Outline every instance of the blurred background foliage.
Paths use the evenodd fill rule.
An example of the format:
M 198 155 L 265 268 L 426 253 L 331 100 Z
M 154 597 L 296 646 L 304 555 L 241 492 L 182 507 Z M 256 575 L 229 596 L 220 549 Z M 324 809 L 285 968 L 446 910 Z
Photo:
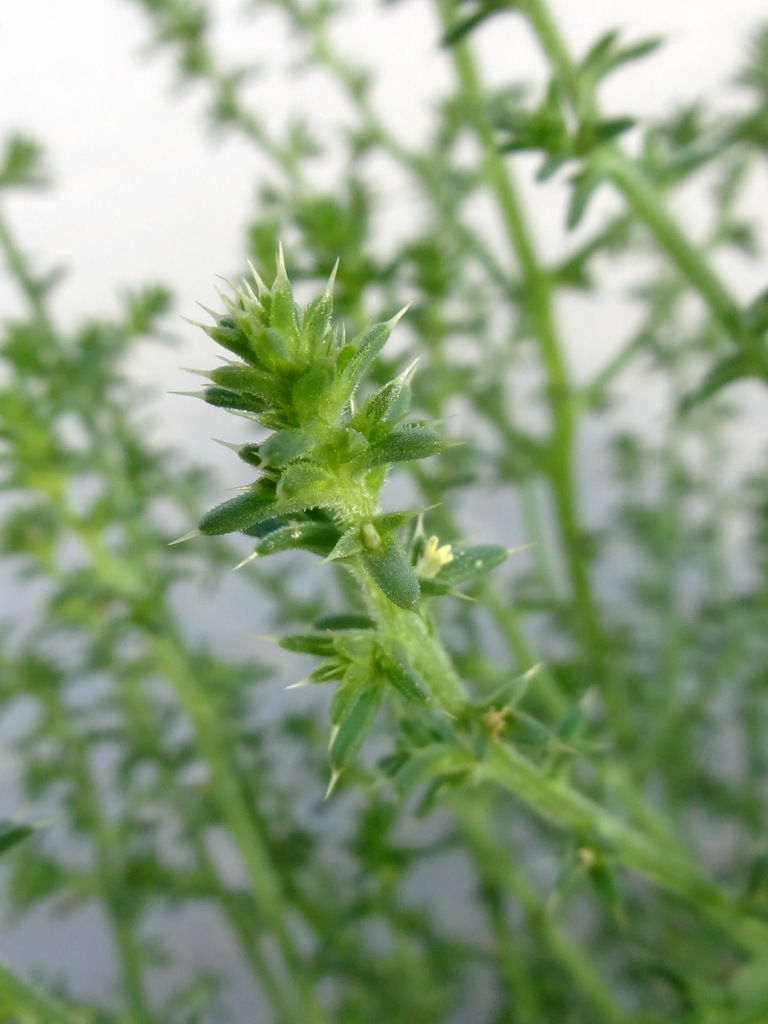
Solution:
M 276 14 L 291 37 L 296 70 L 283 83 L 288 92 L 317 71 L 334 81 L 345 116 L 335 132 L 298 114 L 279 123 L 259 94 L 259 63 L 230 64 L 218 56 L 216 5 L 196 0 L 137 0 L 156 56 L 202 99 L 208 125 L 236 137 L 267 163 L 243 229 L 243 252 L 270 281 L 281 240 L 296 288 L 321 286 L 339 258 L 334 310 L 352 332 L 412 304 L 372 376 L 381 384 L 419 354 L 413 405 L 465 444 L 395 474 L 391 491 L 430 506 L 426 527 L 444 539 L 533 544 L 463 600 L 440 602 L 440 629 L 457 667 L 478 701 L 538 665 L 503 731 L 551 779 L 564 780 L 663 846 L 687 848 L 697 872 L 718 884 L 725 910 L 708 914 L 710 896 L 670 895 L 632 871 L 604 838 L 560 826 L 502 790 L 436 772 L 428 757 L 440 729 L 415 708 L 392 705 L 358 764 L 327 802 L 327 696 L 322 687 L 283 695 L 305 666 L 259 641 L 250 660 L 230 656 L 220 592 L 253 609 L 253 631 L 299 626 L 356 600 L 348 580 L 311 572 L 312 556 L 244 568 L 234 592 L 224 580 L 245 549 L 214 538 L 168 549 L 168 542 L 194 525 L 218 486 L 193 452 L 161 449 L 143 409 L 152 398 L 130 373 L 137 346 L 167 344 L 173 298 L 161 283 L 124 293 L 119 315 L 64 326 L 53 312 L 59 272 L 28 256 L 11 223 L 17 193 L 47 186 L 48 156 L 23 134 L 7 138 L 0 163 L 0 246 L 21 312 L 4 318 L 0 368 L 1 552 L 16 604 L 0 640 L 0 698 L 12 748 L 17 819 L 0 824 L 8 960 L 13 961 L 13 922 L 37 915 L 42 954 L 34 968 L 50 996 L 2 970 L 0 1020 L 109 1022 L 286 1021 L 594 1024 L 598 1021 L 758 1023 L 768 1017 L 768 848 L 766 844 L 768 483 L 742 398 L 765 409 L 767 303 L 765 294 L 742 295 L 717 268 L 761 263 L 764 227 L 744 197 L 764 173 L 768 135 L 768 30 L 757 30 L 739 72 L 737 110 L 694 103 L 653 121 L 602 113 L 597 99 L 603 78 L 651 54 L 659 42 L 603 34 L 586 53 L 571 57 L 541 2 L 437 2 L 441 44 L 454 71 L 417 146 L 378 114 L 375 78 L 334 42 L 348 12 L 331 2 L 256 1 L 242 9 L 243 29 Z M 108 953 L 94 999 L 45 966 L 46 920 L 84 912 Z M 478 34 L 500 21 L 531 28 L 549 62 L 541 81 L 485 84 Z M 598 362 L 587 338 L 563 339 L 560 306 L 572 294 L 616 310 L 613 348 Z M 554 258 L 542 256 L 525 206 L 530 180 L 564 206 L 563 246 Z M 696 195 L 696 221 L 681 225 L 668 212 L 678 195 Z M 387 202 L 405 193 L 411 215 L 394 217 Z

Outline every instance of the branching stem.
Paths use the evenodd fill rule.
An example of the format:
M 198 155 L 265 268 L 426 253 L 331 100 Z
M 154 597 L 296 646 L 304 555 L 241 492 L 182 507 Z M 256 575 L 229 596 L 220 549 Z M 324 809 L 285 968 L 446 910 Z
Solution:
M 623 196 L 635 214 L 649 229 L 659 244 L 699 294 L 725 330 L 749 359 L 754 372 L 768 379 L 768 353 L 760 339 L 745 328 L 738 303 L 726 285 L 669 212 L 662 196 L 635 161 L 629 158 L 617 143 L 603 146 L 592 158 L 595 168 L 603 173 Z M 599 110 L 592 86 L 587 89 L 545 0 L 521 0 L 521 5 L 541 45 L 575 110 L 596 116 Z

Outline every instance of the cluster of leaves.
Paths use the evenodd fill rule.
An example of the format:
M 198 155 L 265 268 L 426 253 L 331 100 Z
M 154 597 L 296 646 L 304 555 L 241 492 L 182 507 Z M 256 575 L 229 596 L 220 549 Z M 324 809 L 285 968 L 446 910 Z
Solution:
M 415 612 L 422 597 L 449 594 L 457 584 L 477 579 L 507 557 L 505 547 L 492 545 L 437 548 L 437 538 L 425 539 L 421 521 L 407 552 L 396 534 L 421 511 L 380 512 L 379 496 L 388 468 L 425 458 L 446 447 L 439 434 L 422 421 L 409 419 L 411 365 L 356 406 L 354 397 L 367 370 L 384 346 L 398 317 L 369 327 L 348 343 L 342 328 L 331 326 L 333 277 L 324 291 L 302 311 L 295 301 L 280 250 L 276 278 L 270 290 L 253 270 L 258 295 L 247 283 L 225 299 L 227 314 L 214 316 L 216 325 L 204 328 L 214 341 L 242 358 L 203 374 L 213 383 L 201 394 L 206 402 L 234 411 L 273 431 L 263 441 L 237 446 L 238 456 L 261 472 L 257 481 L 242 494 L 213 508 L 200 520 L 199 533 L 213 535 L 242 531 L 260 537 L 250 560 L 294 549 L 308 550 L 364 576 L 384 601 L 368 598 L 369 615 L 332 616 L 315 623 L 316 633 L 287 636 L 280 641 L 285 649 L 326 659 L 311 675 L 309 682 L 341 681 L 331 706 L 333 780 L 349 765 L 361 747 L 389 684 L 415 706 L 429 707 L 434 697 L 407 652 L 407 629 L 398 628 L 389 604 L 402 611 Z

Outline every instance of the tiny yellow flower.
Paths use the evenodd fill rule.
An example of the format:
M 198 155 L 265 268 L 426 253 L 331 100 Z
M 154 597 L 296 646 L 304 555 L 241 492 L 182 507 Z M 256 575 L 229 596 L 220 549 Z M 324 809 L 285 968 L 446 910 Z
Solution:
M 492 742 L 498 742 L 501 734 L 507 725 L 506 721 L 509 709 L 508 705 L 498 709 L 492 706 L 482 717 L 482 720 L 489 732 Z
M 416 567 L 416 571 L 419 576 L 425 579 L 433 578 L 442 567 L 453 560 L 450 543 L 438 548 L 439 541 L 437 536 L 432 535 L 427 542 L 425 550 Z

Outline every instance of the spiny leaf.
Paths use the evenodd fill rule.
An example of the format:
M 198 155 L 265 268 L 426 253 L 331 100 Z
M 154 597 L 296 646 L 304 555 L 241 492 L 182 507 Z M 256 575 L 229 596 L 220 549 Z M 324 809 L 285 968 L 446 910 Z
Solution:
M 366 437 L 370 439 L 377 426 L 386 421 L 397 404 L 404 389 L 410 380 L 418 360 L 414 360 L 405 371 L 386 384 L 377 392 L 368 398 L 360 409 L 351 420 L 351 426 L 358 430 Z
M 325 343 L 326 335 L 329 329 L 333 306 L 333 286 L 338 267 L 338 259 L 325 290 L 307 308 L 304 315 L 301 330 L 301 335 L 311 361 L 320 354 L 321 348 Z
M 333 737 L 330 752 L 331 765 L 334 771 L 339 771 L 346 767 L 353 761 L 360 749 L 370 729 L 383 697 L 383 688 L 375 684 L 369 686 L 361 691 L 349 713 L 344 717 Z
M 193 324 L 202 327 L 206 334 L 219 345 L 250 363 L 256 360 L 253 347 L 248 337 L 238 326 L 235 320 L 230 316 L 220 316 L 206 309 L 217 321 L 216 326 L 200 324 L 193 320 L 188 321 Z
M 0 854 L 5 852 L 31 835 L 35 830 L 34 826 L 24 825 L 20 825 L 8 820 L 0 820 Z
M 338 538 L 338 530 L 329 524 L 307 521 L 288 524 L 269 533 L 256 547 L 256 553 L 261 557 L 289 550 L 298 549 L 307 550 L 324 557 L 330 551 Z
M 367 673 L 363 673 L 358 669 L 346 672 L 343 680 L 337 688 L 332 699 L 329 714 L 331 724 L 333 728 L 339 727 L 353 709 L 357 701 L 364 691 L 366 683 L 370 682 L 370 677 Z
M 410 702 L 421 707 L 429 707 L 432 703 L 432 697 L 422 678 L 411 664 L 407 653 L 400 643 L 395 641 L 385 645 L 385 652 L 382 656 L 382 662 L 386 677 L 391 684 Z
M 216 407 L 237 411 L 251 412 L 257 415 L 269 408 L 261 399 L 248 395 L 243 395 L 217 387 L 210 387 L 205 389 L 202 396 L 205 402 Z
M 334 389 L 334 398 L 337 405 L 344 405 L 351 397 L 364 373 L 387 342 L 394 327 L 406 310 L 404 309 L 388 321 L 372 325 L 354 340 L 351 346 L 352 352 L 343 366 L 339 362 L 340 374 Z
M 393 463 L 411 461 L 426 458 L 439 452 L 446 447 L 446 443 L 442 437 L 431 429 L 420 426 L 405 427 L 395 429 L 380 441 L 373 445 L 363 458 L 363 464 L 366 468 Z
M 225 365 L 213 369 L 206 374 L 212 382 L 220 387 L 258 397 L 268 405 L 276 405 L 276 399 L 284 397 L 282 381 L 277 374 L 267 372 L 255 367 L 244 365 Z
M 238 496 L 216 506 L 203 516 L 199 524 L 200 533 L 208 535 L 218 535 L 241 530 L 250 527 L 271 516 L 275 505 L 274 496 L 250 492 Z
M 318 445 L 318 438 L 302 431 L 295 429 L 286 429 L 273 434 L 264 441 L 259 447 L 259 456 L 263 466 L 282 467 L 294 460 L 312 451 Z
M 420 595 L 419 581 L 413 569 L 400 549 L 394 542 L 375 551 L 364 551 L 360 557 L 367 572 L 387 597 L 397 606 L 409 610 L 415 608 L 418 603 Z
M 485 698 L 476 706 L 484 711 L 493 707 L 499 708 L 504 707 L 512 710 L 526 694 L 530 681 L 540 669 L 540 665 L 536 664 L 521 675 L 513 678 L 504 683 Z
M 360 526 L 352 526 L 344 532 L 328 555 L 326 560 L 331 561 L 350 557 L 365 550 L 365 546 L 361 532 Z
M 324 499 L 332 499 L 333 479 L 327 472 L 324 467 L 306 462 L 293 462 L 281 474 L 277 489 L 277 495 L 281 503 L 293 505 L 300 503 L 306 508 L 322 504 Z
M 326 358 L 315 362 L 311 364 L 293 385 L 292 396 L 292 402 L 297 409 L 303 411 L 304 415 L 311 415 L 331 389 L 336 375 L 336 366 L 332 359 Z
M 355 630 L 366 630 L 373 629 L 375 625 L 374 620 L 368 616 L 363 614 L 345 613 L 324 615 L 315 620 L 314 625 L 316 629 L 325 629 L 334 631 Z
M 291 652 L 322 657 L 328 657 L 333 655 L 335 649 L 332 637 L 326 635 L 304 634 L 282 636 L 278 641 L 280 647 Z
M 312 672 L 309 678 L 310 682 L 320 684 L 343 679 L 346 668 L 346 664 L 340 659 L 330 659 Z
M 474 579 L 501 564 L 508 556 L 510 550 L 500 545 L 478 545 L 467 547 L 452 547 L 451 552 L 453 556 L 453 560 L 441 568 L 436 578 L 438 582 L 452 584 L 462 583 Z

